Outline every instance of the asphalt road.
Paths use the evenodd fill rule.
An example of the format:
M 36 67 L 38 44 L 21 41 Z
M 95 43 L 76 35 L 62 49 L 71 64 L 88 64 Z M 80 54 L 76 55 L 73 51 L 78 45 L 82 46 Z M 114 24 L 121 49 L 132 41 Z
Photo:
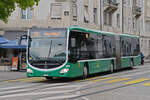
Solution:
M 102 73 L 95 75 L 93 75 L 84 80 L 80 80 L 80 78 L 74 79 L 63 79 L 51 80 L 47 80 L 44 78 L 22 78 L 10 80 L 0 81 L 0 100 L 150 100 L 150 94 L 149 96 L 150 90 L 150 65 L 148 64 L 143 65 L 145 66 L 139 66 L 133 69 L 128 69 L 117 72 L 111 74 L 107 73 Z

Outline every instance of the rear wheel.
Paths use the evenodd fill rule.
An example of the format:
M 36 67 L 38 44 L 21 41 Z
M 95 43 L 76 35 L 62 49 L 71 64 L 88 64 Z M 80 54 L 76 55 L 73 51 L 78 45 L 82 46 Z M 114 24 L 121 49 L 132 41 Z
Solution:
M 82 75 L 83 79 L 87 78 L 88 74 L 88 68 L 86 66 L 86 64 L 83 69 L 83 77 Z

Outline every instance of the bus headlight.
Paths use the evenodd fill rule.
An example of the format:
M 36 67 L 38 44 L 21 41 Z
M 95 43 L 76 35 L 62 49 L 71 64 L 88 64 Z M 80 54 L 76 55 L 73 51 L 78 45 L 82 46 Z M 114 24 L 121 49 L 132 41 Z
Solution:
M 33 73 L 33 71 L 31 69 L 27 69 L 28 74 L 29 73 Z
M 65 69 L 67 68 L 63 69 L 59 72 L 62 74 L 66 73 L 70 70 L 69 69 Z

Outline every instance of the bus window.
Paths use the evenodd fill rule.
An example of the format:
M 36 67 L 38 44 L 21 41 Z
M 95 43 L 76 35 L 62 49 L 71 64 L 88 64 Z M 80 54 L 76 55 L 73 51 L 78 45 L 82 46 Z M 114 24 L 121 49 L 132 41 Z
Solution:
M 76 45 L 76 38 L 71 38 L 71 47 L 75 47 Z
M 103 35 L 103 40 L 102 38 L 103 46 L 103 56 L 104 58 L 111 57 L 115 56 L 115 51 L 116 53 L 115 47 L 115 43 L 114 39 L 115 41 L 114 36 L 107 36 Z
M 89 59 L 96 59 L 97 47 L 97 34 L 91 34 L 93 33 L 89 34 L 89 38 L 87 40 L 86 44 L 87 48 L 87 52 L 89 55 Z
M 96 58 L 98 59 L 103 58 L 103 53 L 102 44 L 103 46 L 102 41 L 102 35 L 100 35 L 102 34 L 98 35 L 97 46 L 98 46 L 97 53 L 96 55 L 98 56 Z

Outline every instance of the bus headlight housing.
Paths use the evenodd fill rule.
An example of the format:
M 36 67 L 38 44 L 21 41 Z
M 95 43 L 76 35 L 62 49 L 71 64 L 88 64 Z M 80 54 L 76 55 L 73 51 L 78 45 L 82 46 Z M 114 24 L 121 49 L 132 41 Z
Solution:
M 33 71 L 32 70 L 28 68 L 27 71 L 29 73 L 33 73 Z
M 63 69 L 59 72 L 62 74 L 66 73 L 70 70 L 66 68 L 64 69 Z

